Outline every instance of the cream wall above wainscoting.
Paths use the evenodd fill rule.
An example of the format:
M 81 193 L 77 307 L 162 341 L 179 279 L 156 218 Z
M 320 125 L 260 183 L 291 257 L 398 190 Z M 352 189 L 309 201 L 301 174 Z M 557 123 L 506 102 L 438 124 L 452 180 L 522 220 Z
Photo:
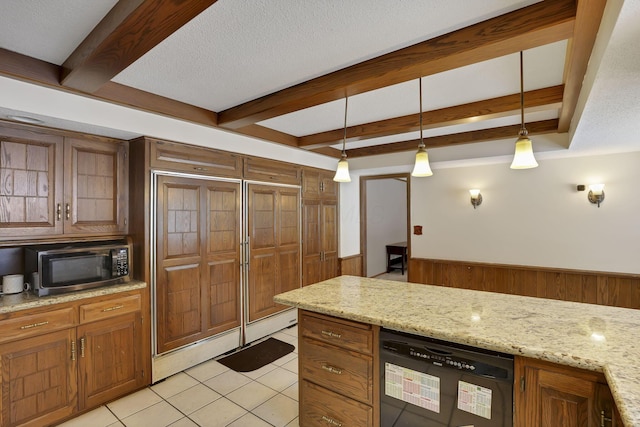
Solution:
M 423 225 L 423 236 L 412 236 L 412 257 L 419 258 L 475 261 L 493 263 L 629 273 L 640 273 L 640 152 L 538 160 L 540 167 L 527 170 L 512 170 L 505 163 L 435 169 L 432 177 L 411 179 L 411 225 Z M 341 257 L 359 253 L 359 175 L 375 175 L 403 171 L 407 168 L 397 168 L 391 172 L 388 168 L 380 171 L 355 171 L 349 184 L 341 184 Z M 599 209 L 587 200 L 588 185 L 596 182 L 604 182 L 606 198 Z M 469 201 L 470 188 L 479 188 L 485 199 L 475 211 Z M 586 184 L 585 192 L 576 191 L 576 184 Z

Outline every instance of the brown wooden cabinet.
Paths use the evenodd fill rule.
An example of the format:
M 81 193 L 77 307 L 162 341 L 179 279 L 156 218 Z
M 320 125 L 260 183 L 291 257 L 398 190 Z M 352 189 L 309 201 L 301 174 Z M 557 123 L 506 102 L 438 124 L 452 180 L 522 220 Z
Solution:
M 302 246 L 303 256 L 303 286 L 332 278 L 338 276 L 338 184 L 332 180 L 333 173 L 313 169 L 305 168 L 303 172 L 303 185 L 302 189 L 303 199 L 303 242 Z
M 0 390 L 0 426 L 33 426 L 54 425 L 80 411 L 87 410 L 142 387 L 147 383 L 142 368 L 143 346 L 141 326 L 141 294 L 136 291 L 101 297 L 5 314 L 0 319 L 0 360 L 2 368 Z
M 63 136 L 33 127 L 14 127 L 0 127 L 0 237 L 20 239 L 36 237 L 52 237 L 63 234 L 80 235 L 125 234 L 127 229 L 128 184 L 127 143 L 96 137 L 85 139 Z
M 515 397 L 515 425 L 538 427 L 618 427 L 622 426 L 609 389 L 602 374 L 520 357 L 515 359 L 515 376 L 516 380 Z
M 377 327 L 309 312 L 301 311 L 299 315 L 299 341 L 300 425 L 309 426 L 343 425 L 374 426 L 379 425 L 379 381 L 377 348 L 374 344 L 377 340 Z

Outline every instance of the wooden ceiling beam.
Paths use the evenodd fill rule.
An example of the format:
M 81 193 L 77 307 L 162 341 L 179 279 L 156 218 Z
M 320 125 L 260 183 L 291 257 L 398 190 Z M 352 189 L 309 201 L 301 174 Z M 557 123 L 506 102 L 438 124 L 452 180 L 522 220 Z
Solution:
M 271 118 L 357 94 L 430 75 L 566 39 L 572 36 L 576 10 L 575 0 L 546 0 L 532 5 L 369 60 L 299 84 L 219 112 L 219 124 L 225 128 L 236 129 Z
M 493 119 L 508 116 L 520 110 L 520 93 L 429 111 L 423 113 L 423 129 L 428 129 Z M 347 141 L 350 142 L 417 131 L 419 130 L 419 113 L 353 126 L 347 128 Z M 563 86 L 561 85 L 525 92 L 525 106 L 528 112 L 560 108 L 563 97 Z M 342 141 L 345 129 L 336 129 L 299 138 L 299 147 L 311 149 L 338 143 Z
M 521 126 L 518 124 L 493 128 L 425 138 L 423 140 L 427 149 L 473 143 L 513 137 L 515 143 Z M 348 158 L 352 158 L 409 151 L 416 151 L 420 140 L 416 140 L 405 141 L 347 150 L 347 154 Z M 549 120 L 527 123 L 526 127 L 530 135 L 550 133 L 557 132 L 558 118 Z
M 567 49 L 564 74 L 565 90 L 562 106 L 559 116 L 559 124 L 558 131 L 567 133 L 574 115 L 589 61 L 605 8 L 606 0 L 577 0 L 576 20 L 574 27 L 574 34 Z
M 67 59 L 64 63 L 61 78 L 62 85 L 82 92 L 93 93 L 134 62 L 207 8 L 217 0 L 120 0 Z

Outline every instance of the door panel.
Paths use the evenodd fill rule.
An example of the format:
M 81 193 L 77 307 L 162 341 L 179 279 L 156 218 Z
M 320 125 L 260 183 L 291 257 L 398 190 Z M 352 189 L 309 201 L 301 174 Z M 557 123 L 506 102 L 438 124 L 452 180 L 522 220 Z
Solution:
M 247 322 L 253 322 L 289 308 L 273 303 L 273 296 L 284 291 L 300 287 L 300 212 L 299 208 L 300 192 L 299 188 L 294 188 L 254 184 L 248 184 L 247 189 L 247 226 L 249 237 L 248 306 Z
M 78 335 L 80 339 L 79 371 L 81 376 L 81 397 L 80 408 L 83 409 L 101 404 L 134 390 L 142 385 L 142 354 L 140 330 L 140 313 L 137 312 L 98 322 L 88 324 L 78 328 Z
M 323 255 L 323 264 L 321 280 L 326 280 L 335 277 L 338 271 L 338 210 L 337 201 L 323 201 L 321 207 L 322 234 L 321 238 Z
M 68 329 L 5 344 L 0 347 L 0 360 L 2 367 L 2 426 L 36 426 L 49 425 L 55 421 L 70 415 L 77 410 L 77 374 L 76 357 L 72 349 L 75 344 L 75 329 Z
M 240 183 L 179 177 L 159 176 L 158 180 L 157 201 L 157 250 L 158 258 L 156 284 L 158 354 L 240 326 Z
M 207 221 L 208 227 L 206 260 L 208 265 L 206 273 L 208 286 L 206 290 L 208 302 L 206 309 L 206 330 L 208 334 L 216 334 L 239 326 L 241 321 L 240 308 L 240 207 L 241 198 L 239 183 L 213 181 L 207 183 L 208 205 L 208 216 Z
M 62 137 L 48 136 L 24 132 L 26 139 L 0 136 L 0 236 L 15 236 L 60 234 L 63 230 L 62 211 L 58 217 L 57 206 L 62 209 L 63 189 L 62 165 L 63 145 Z

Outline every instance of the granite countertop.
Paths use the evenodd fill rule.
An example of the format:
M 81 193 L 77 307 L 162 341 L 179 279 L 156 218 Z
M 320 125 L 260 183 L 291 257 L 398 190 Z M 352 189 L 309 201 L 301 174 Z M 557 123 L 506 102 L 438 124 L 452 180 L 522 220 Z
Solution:
M 273 299 L 279 303 L 307 310 L 415 334 L 547 361 L 604 373 L 626 426 L 640 426 L 640 310 L 620 308 L 477 291 L 349 276 L 342 276 L 278 295 Z
M 83 291 L 79 291 L 65 294 L 39 297 L 33 293 L 27 292 L 23 292 L 18 294 L 2 295 L 0 298 L 0 314 L 8 313 L 45 306 L 100 296 L 114 294 L 144 288 L 148 285 L 145 282 L 134 280 L 123 284 L 107 286 Z

